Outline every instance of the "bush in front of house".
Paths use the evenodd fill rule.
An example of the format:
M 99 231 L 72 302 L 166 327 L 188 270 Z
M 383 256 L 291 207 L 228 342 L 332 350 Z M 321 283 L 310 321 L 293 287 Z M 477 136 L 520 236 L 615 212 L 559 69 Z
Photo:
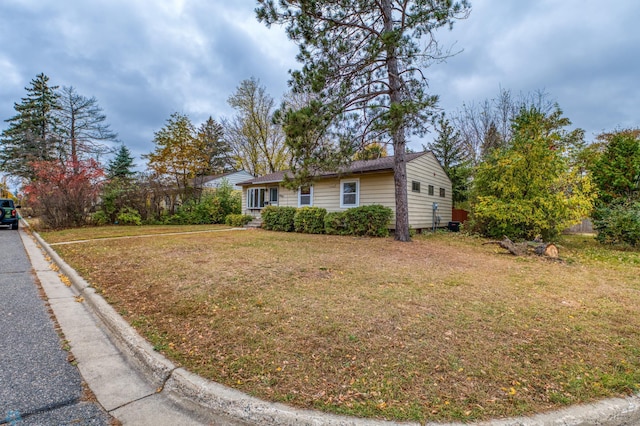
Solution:
M 294 207 L 266 206 L 261 212 L 261 217 L 263 221 L 262 228 L 268 230 L 286 232 L 293 232 L 295 229 L 294 218 L 297 209 Z
M 241 227 L 245 225 L 250 222 L 254 217 L 250 215 L 238 214 L 228 214 L 225 219 L 225 224 L 229 226 L 236 227 Z
M 327 234 L 381 237 L 385 237 L 389 235 L 388 225 L 393 213 L 390 208 L 379 205 L 369 205 L 349 209 L 343 212 L 336 212 L 328 213 L 325 217 L 325 231 Z
M 324 218 L 327 213 L 326 209 L 317 207 L 303 207 L 296 210 L 294 217 L 294 227 L 296 232 L 315 234 L 320 234 L 324 232 L 325 225 L 324 222 Z
M 348 233 L 345 225 L 344 216 L 344 212 L 330 212 L 325 215 L 324 220 L 324 228 L 326 234 L 335 235 L 347 235 Z

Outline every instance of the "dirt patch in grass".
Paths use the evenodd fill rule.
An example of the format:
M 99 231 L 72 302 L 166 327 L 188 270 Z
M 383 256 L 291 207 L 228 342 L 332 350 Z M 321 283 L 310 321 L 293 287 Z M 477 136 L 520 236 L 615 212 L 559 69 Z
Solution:
M 607 252 L 581 236 L 561 243 L 562 264 L 537 258 L 515 258 L 492 246 L 482 246 L 482 241 L 456 234 L 417 237 L 411 244 L 390 240 L 248 231 L 159 236 L 154 238 L 105 240 L 56 246 L 56 250 L 100 291 L 114 307 L 162 353 L 199 375 L 265 399 L 338 413 L 401 420 L 434 421 L 466 421 L 533 413 L 575 403 L 634 392 L 640 385 L 640 297 L 639 252 Z

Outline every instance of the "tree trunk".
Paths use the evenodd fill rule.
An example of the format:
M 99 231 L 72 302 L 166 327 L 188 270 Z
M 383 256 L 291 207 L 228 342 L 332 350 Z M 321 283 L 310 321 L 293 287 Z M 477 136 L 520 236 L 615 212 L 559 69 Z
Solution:
M 545 243 L 537 241 L 529 242 L 515 243 L 506 236 L 504 236 L 502 241 L 490 241 L 482 244 L 496 244 L 505 249 L 515 256 L 521 256 L 529 254 L 532 250 L 535 255 L 549 257 L 557 260 L 559 253 L 557 247 L 551 243 Z
M 558 258 L 558 251 L 557 247 L 553 244 L 549 243 L 542 243 L 534 248 L 534 250 L 535 254 L 552 258 Z
M 395 240 L 405 242 L 410 242 L 408 210 L 407 187 L 405 152 L 406 148 L 404 117 L 403 113 L 397 110 L 401 109 L 402 97 L 401 84 L 397 54 L 397 48 L 391 42 L 387 47 L 387 56 L 386 63 L 389 86 L 390 111 L 389 128 L 393 141 L 394 157 L 394 178 L 396 214 Z M 384 23 L 384 33 L 393 33 L 393 12 L 391 0 L 381 0 Z

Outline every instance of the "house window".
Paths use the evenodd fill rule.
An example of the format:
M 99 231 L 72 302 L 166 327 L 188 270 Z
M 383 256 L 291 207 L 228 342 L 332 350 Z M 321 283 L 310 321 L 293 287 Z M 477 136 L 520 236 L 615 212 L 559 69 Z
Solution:
M 434 186 L 432 185 L 428 185 L 428 195 L 433 196 L 434 194 Z
M 298 193 L 298 206 L 301 207 L 308 206 L 312 206 L 313 190 L 313 186 L 306 186 L 304 187 L 300 187 Z
M 440 188 L 439 191 L 439 196 L 443 198 L 445 197 L 445 188 Z
M 418 181 L 412 181 L 412 191 L 415 192 L 420 192 L 420 182 Z
M 272 205 L 278 205 L 278 188 L 276 187 L 271 187 L 273 188 L 269 188 L 269 204 Z
M 265 207 L 265 198 L 266 192 L 265 188 L 251 188 L 247 190 L 247 205 L 249 209 L 259 209 Z
M 359 204 L 359 179 L 353 180 L 342 180 L 340 187 L 340 207 L 343 208 L 357 207 Z

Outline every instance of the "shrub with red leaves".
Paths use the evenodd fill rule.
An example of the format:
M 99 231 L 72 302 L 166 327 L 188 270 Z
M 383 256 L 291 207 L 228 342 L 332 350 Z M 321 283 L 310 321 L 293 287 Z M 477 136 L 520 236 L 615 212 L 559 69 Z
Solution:
M 36 177 L 24 189 L 29 205 L 33 207 L 44 226 L 55 229 L 82 226 L 87 224 L 89 217 L 99 198 L 104 175 L 104 170 L 97 161 L 92 159 L 73 162 L 41 161 L 32 163 Z

